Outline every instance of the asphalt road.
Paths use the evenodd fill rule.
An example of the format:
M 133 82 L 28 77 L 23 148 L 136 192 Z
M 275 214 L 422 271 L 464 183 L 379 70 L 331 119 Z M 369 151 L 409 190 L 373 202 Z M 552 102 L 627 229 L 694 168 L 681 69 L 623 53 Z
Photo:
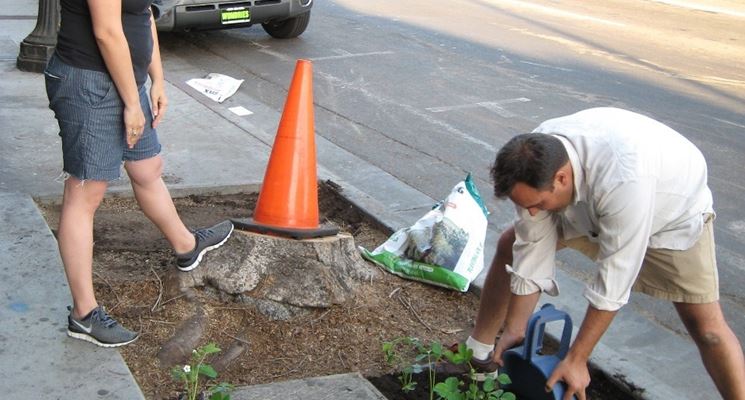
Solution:
M 627 0 L 453 0 L 448 2 L 384 0 L 373 1 L 327 0 L 315 2 L 309 28 L 298 40 L 273 40 L 260 28 L 161 35 L 163 57 L 246 80 L 239 90 L 281 111 L 296 58 L 313 60 L 317 134 L 379 167 L 435 199 L 443 198 L 455 182 L 472 172 L 491 212 L 490 230 L 497 232 L 512 220 L 512 206 L 492 199 L 488 171 L 497 149 L 513 135 L 529 131 L 545 119 L 596 106 L 616 106 L 644 113 L 672 126 L 699 146 L 708 160 L 710 181 L 717 213 L 716 232 L 722 304 L 741 341 L 745 342 L 745 233 L 745 175 L 743 171 L 745 144 L 745 8 L 741 1 Z M 634 294 L 631 306 L 671 329 L 684 332 L 670 305 Z M 581 280 L 592 278 L 592 265 L 573 254 L 561 256 L 561 267 Z

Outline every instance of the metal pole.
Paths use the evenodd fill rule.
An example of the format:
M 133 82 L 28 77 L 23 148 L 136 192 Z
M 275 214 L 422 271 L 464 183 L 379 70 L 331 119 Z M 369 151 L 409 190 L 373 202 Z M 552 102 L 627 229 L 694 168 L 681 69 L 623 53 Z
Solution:
M 43 72 L 49 59 L 53 53 L 57 40 L 57 34 L 60 21 L 60 11 L 59 0 L 39 0 L 39 4 L 37 18 L 37 23 L 35 28 L 23 41 L 20 46 L 20 51 L 17 61 L 17 68 L 23 71 L 32 72 Z

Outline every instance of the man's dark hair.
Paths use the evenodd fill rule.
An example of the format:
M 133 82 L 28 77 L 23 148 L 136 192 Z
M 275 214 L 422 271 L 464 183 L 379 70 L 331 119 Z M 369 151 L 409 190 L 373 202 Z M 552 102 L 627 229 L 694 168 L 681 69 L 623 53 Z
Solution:
M 538 190 L 548 190 L 552 188 L 554 175 L 568 160 L 568 153 L 559 139 L 551 135 L 538 133 L 531 133 L 518 135 L 509 140 L 498 152 L 494 163 L 491 169 L 491 177 L 494 184 L 494 192 L 496 197 L 505 198 L 511 193 L 516 183 L 521 182 Z

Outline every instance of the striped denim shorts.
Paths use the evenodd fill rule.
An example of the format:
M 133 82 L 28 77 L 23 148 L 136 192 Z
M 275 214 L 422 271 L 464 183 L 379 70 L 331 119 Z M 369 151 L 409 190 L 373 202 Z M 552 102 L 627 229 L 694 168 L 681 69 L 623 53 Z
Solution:
M 124 105 L 113 82 L 108 73 L 104 72 L 73 67 L 62 62 L 55 54 L 51 58 L 44 73 L 49 106 L 53 110 L 59 125 L 63 155 L 63 171 L 81 180 L 91 180 L 110 181 L 119 179 L 122 162 L 147 159 L 159 155 L 161 148 L 156 131 L 152 127 L 152 116 L 147 91 L 144 84 L 139 89 L 140 103 L 146 119 L 145 129 L 140 139 L 132 149 L 127 147 L 123 117 Z

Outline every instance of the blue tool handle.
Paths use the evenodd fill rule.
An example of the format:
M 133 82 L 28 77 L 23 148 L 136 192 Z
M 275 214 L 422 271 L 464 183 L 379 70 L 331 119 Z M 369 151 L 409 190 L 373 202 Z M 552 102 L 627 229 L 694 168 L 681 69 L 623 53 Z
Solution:
M 564 326 L 557 354 L 559 359 L 563 359 L 568 352 L 571 339 L 572 327 L 572 321 L 568 314 L 555 308 L 552 304 L 544 304 L 539 312 L 534 313 L 529 320 L 525 339 L 525 345 L 523 348 L 523 358 L 530 362 L 533 355 L 537 353 L 541 349 L 545 330 L 545 325 L 550 322 L 564 320 Z

